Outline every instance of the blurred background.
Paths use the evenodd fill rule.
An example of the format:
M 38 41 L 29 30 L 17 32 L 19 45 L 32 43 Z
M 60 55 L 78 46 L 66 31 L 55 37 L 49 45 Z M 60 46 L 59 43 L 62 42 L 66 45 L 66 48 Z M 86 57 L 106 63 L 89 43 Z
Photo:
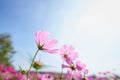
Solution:
M 78 53 L 79 53 L 79 60 L 80 60 L 86 64 L 89 71 L 89 74 L 94 74 L 99 72 L 110 71 L 119 74 L 120 70 L 120 18 L 120 0 L 0 0 L 0 35 L 1 33 L 0 42 L 1 46 L 0 47 L 2 51 L 4 46 L 3 43 L 5 43 L 8 49 L 2 52 L 5 52 L 0 54 L 0 62 L 3 63 L 3 60 L 5 65 L 9 65 L 9 64 L 13 65 L 16 70 L 19 70 L 19 65 L 24 69 L 28 69 L 30 62 L 31 59 L 37 49 L 36 43 L 35 40 L 35 33 L 40 30 L 44 30 L 49 31 L 51 35 L 51 39 L 55 38 L 56 39 L 57 39 L 59 43 L 58 48 L 65 44 L 69 45 L 73 45 Z M 59 54 L 52 55 L 46 53 L 40 52 L 37 56 L 36 60 L 41 60 L 45 64 L 49 66 L 49 67 L 43 69 L 42 71 L 49 71 L 58 72 L 62 71 L 60 66 L 62 63 Z M 2 58 L 7 52 L 11 54 L 7 55 L 8 60 Z

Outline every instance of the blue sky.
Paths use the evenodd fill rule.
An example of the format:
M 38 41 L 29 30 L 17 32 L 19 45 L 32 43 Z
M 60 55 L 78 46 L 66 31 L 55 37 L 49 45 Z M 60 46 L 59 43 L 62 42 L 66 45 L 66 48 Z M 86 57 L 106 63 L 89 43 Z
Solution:
M 14 47 L 17 52 L 14 56 L 13 60 L 14 60 L 13 64 L 15 65 L 16 69 L 18 69 L 18 65 L 20 65 L 25 69 L 27 69 L 29 64 L 29 56 L 33 56 L 37 48 L 36 46 L 35 39 L 35 35 L 36 31 L 43 29 L 49 31 L 51 34 L 51 38 L 55 38 L 58 39 L 59 43 L 59 47 L 64 44 L 72 45 L 74 45 L 80 56 L 79 59 L 87 64 L 88 69 L 90 74 L 108 70 L 118 73 L 120 70 L 120 62 L 119 64 L 120 58 L 119 59 L 120 53 L 120 22 L 119 24 L 120 18 L 120 12 L 119 7 L 120 1 L 118 0 L 83 0 L 31 0 L 0 0 L 0 33 L 8 33 L 11 35 Z M 37 59 L 39 60 L 41 54 L 41 59 L 44 63 L 48 65 L 52 65 L 53 66 L 44 70 L 49 70 L 60 71 L 60 67 L 61 63 L 60 57 L 58 55 L 54 55 L 46 54 L 42 52 L 39 52 Z M 115 69 L 114 71 L 112 70 Z

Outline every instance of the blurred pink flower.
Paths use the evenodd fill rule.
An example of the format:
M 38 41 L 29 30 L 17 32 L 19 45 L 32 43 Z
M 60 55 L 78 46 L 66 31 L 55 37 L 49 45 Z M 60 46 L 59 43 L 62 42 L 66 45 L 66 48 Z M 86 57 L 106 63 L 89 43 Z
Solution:
M 4 68 L 4 65 L 2 64 L 0 64 L 0 70 Z
M 23 74 L 19 73 L 16 75 L 17 79 L 17 80 L 21 80 L 22 79 L 22 75 Z
M 0 64 L 0 73 L 4 73 L 5 71 L 4 65 L 2 64 Z
M 6 80 L 12 80 L 15 76 L 16 78 L 16 71 L 10 66 L 5 67 L 4 65 L 0 64 L 0 75 Z
M 26 75 L 22 75 L 22 76 L 21 80 L 27 80 L 26 77 Z
M 43 80 L 54 80 L 54 76 L 50 73 L 46 73 L 48 74 L 43 74 L 42 79 Z
M 60 53 L 61 57 L 63 60 L 68 62 L 69 63 L 70 62 L 71 64 L 71 61 L 76 59 L 78 56 L 78 54 L 75 50 L 73 46 L 62 45 L 64 46 L 60 48 Z
M 50 40 L 49 39 L 50 33 L 46 31 L 42 30 L 40 32 L 39 30 L 36 34 L 36 42 L 38 46 L 39 49 L 49 53 L 57 53 L 58 49 L 51 49 L 54 48 L 58 43 L 56 39 Z
M 37 76 L 38 80 L 42 80 L 42 76 L 44 75 L 38 73 Z
M 16 72 L 11 66 L 7 66 L 6 70 L 7 68 L 7 72 L 8 71 L 13 74 L 14 74 L 15 76 Z
M 85 77 L 88 78 L 85 80 L 95 80 L 94 77 L 90 76 Z

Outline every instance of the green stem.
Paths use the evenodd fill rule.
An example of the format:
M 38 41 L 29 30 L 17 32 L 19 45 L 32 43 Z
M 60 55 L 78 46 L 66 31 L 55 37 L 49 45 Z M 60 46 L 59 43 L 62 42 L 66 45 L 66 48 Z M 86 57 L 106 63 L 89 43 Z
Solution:
M 62 80 L 63 74 L 63 67 L 60 75 L 60 80 Z M 64 64 L 64 61 L 61 63 Z
M 70 80 L 73 80 L 73 71 L 72 71 L 70 76 Z
M 27 80 L 29 80 L 30 72 L 32 67 L 37 54 L 39 50 L 40 49 L 38 49 L 35 54 L 32 60 L 32 62 L 29 68 L 27 75 Z

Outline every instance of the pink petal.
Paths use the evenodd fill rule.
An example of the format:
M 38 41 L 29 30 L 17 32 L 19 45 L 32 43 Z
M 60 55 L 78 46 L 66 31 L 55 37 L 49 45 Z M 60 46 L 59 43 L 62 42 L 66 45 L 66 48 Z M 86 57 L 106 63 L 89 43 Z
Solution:
M 42 32 L 43 31 L 40 31 L 36 33 L 36 38 L 35 36 L 36 42 L 39 46 L 40 42 L 40 38 L 39 37 Z
M 50 35 L 50 33 L 46 31 L 41 30 L 43 31 L 38 31 L 36 34 L 36 41 L 38 45 L 43 45 L 47 40 L 48 42 L 48 39 Z
M 68 68 L 67 73 L 66 80 L 71 80 L 71 77 L 70 76 L 72 75 L 72 71 L 69 69 Z
M 50 49 L 54 47 L 58 44 L 57 40 L 54 39 L 54 40 L 49 41 L 45 43 L 43 47 L 45 48 L 43 49 Z
M 66 62 L 70 65 L 74 64 L 73 63 L 71 59 L 67 58 L 66 57 Z
M 78 58 L 78 56 L 79 56 L 77 52 L 74 52 L 70 54 L 69 56 L 72 60 L 76 60 L 74 59 Z
M 60 50 L 61 54 L 67 53 L 67 45 L 63 45 L 63 46 Z
M 52 53 L 50 54 L 58 53 L 58 49 L 51 50 L 47 49 L 49 50 L 44 50 L 45 52 Z
M 83 70 L 84 74 L 87 74 L 89 72 L 87 71 L 89 70 L 85 69 Z
M 16 74 L 16 72 L 11 66 L 7 66 L 7 71 L 8 71 L 13 74 Z
M 78 70 L 82 70 L 82 68 L 83 70 L 82 65 L 80 61 L 76 61 L 76 67 Z
M 82 70 L 82 67 L 77 65 L 76 64 L 76 68 L 79 70 Z
M 40 37 L 40 44 L 42 45 L 46 43 L 47 42 L 50 35 L 50 33 L 46 31 L 43 31 Z
M 76 78 L 80 78 L 78 79 L 82 78 L 82 76 L 78 70 L 75 70 L 73 76 Z
M 70 51 L 69 46 L 65 45 L 63 45 L 63 46 L 60 50 L 60 55 L 66 55 L 64 54 L 69 55 L 70 53 Z
M 62 68 L 70 68 L 70 66 L 62 64 Z
M 74 51 L 76 49 L 72 46 L 67 47 L 69 48 L 69 51 L 70 53 Z

